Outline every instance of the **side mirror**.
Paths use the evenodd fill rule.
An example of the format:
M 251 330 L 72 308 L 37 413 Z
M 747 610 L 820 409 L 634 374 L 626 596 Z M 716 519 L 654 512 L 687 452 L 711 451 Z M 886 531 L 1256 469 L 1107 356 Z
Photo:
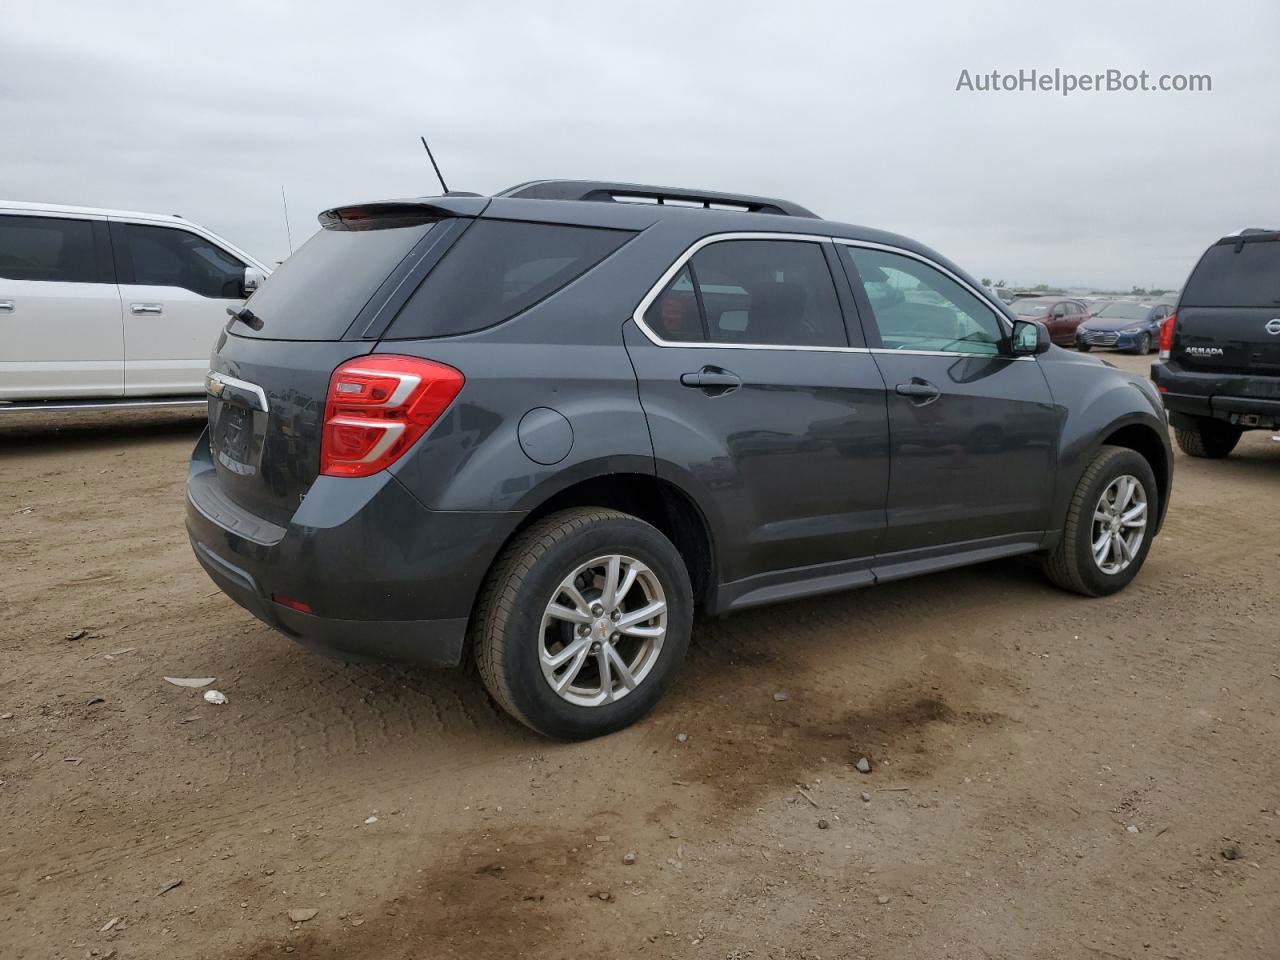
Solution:
M 259 269 L 252 267 L 246 267 L 244 271 L 244 276 L 242 282 L 242 297 L 247 298 L 255 292 L 266 279 L 265 274 Z
M 1014 322 L 1012 337 L 1012 353 L 1017 356 L 1026 356 L 1042 354 L 1048 351 L 1052 344 L 1047 327 L 1039 322 L 1019 319 Z

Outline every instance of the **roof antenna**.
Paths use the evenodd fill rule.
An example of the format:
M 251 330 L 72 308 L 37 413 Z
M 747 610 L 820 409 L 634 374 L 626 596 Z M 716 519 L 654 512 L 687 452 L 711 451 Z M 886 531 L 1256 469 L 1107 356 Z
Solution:
M 286 229 L 286 233 L 290 257 L 293 253 L 292 239 L 287 206 L 287 199 L 284 184 L 281 189 L 284 218 Z
M 426 151 L 432 166 L 445 194 L 449 192 L 441 173 L 428 144 L 424 136 L 419 136 L 423 146 Z

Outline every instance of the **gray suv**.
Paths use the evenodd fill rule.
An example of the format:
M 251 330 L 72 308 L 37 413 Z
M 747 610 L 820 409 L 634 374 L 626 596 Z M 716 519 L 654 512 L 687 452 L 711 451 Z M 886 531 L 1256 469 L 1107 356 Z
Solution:
M 1163 405 L 1148 381 L 1051 345 L 1043 325 L 1019 320 L 960 268 L 912 239 L 825 220 L 789 201 L 690 190 L 579 181 L 536 181 L 490 197 L 458 195 L 340 207 L 322 214 L 320 231 L 264 283 L 218 337 L 208 379 L 209 423 L 189 466 L 187 524 L 196 557 L 223 591 L 280 632 L 346 658 L 387 658 L 450 666 L 472 657 L 491 695 L 515 717 L 549 737 L 584 738 L 623 728 L 645 714 L 669 687 L 685 654 L 695 613 L 718 614 L 1020 554 L 1039 554 L 1053 582 L 1089 597 L 1117 592 L 1136 576 L 1166 513 L 1172 464 Z

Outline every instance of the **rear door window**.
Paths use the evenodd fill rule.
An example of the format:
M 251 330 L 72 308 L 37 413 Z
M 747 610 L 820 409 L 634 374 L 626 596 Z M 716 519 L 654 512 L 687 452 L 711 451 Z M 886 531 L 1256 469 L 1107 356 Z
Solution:
M 478 220 L 459 239 L 408 300 L 386 334 L 389 339 L 414 339 L 456 335 L 484 329 L 505 321 L 544 300 L 591 269 L 635 235 L 628 231 L 518 221 Z
M 806 346 L 849 346 L 836 291 L 821 245 L 815 242 L 778 240 L 737 240 L 712 243 L 695 254 L 691 262 L 706 321 L 707 336 L 711 342 Z
M 836 290 L 820 243 L 805 241 L 747 239 L 715 242 L 701 249 L 646 311 L 645 324 L 661 338 L 674 341 L 708 341 L 714 343 L 789 346 L 848 346 L 848 341 Z
M 1272 307 L 1280 305 L 1280 240 L 1222 243 L 1210 247 L 1195 268 L 1185 287 L 1181 299 L 1181 305 L 1203 307 Z
M 121 283 L 183 288 L 205 297 L 219 299 L 239 299 L 243 296 L 244 262 L 207 240 L 184 229 L 125 223 L 118 225 L 116 236 L 124 236 L 133 272 L 122 271 Z
M 94 239 L 93 224 L 91 220 L 20 216 L 0 216 L 0 277 L 12 280 L 89 283 L 110 281 L 110 272 L 100 264 Z

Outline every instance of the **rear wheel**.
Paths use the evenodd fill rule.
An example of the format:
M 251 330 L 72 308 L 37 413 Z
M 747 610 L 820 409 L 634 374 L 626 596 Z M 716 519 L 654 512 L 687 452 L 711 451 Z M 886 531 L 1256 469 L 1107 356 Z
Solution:
M 1204 458 L 1222 458 L 1230 454 L 1237 444 L 1243 431 L 1239 428 L 1217 420 L 1202 418 L 1196 420 L 1191 428 L 1175 428 L 1176 441 L 1181 450 L 1189 456 Z
M 1122 590 L 1136 576 L 1147 556 L 1158 513 L 1158 490 L 1151 467 L 1139 453 L 1127 448 L 1104 446 L 1085 470 L 1071 501 L 1061 539 L 1045 561 L 1045 570 L 1050 579 L 1062 588 L 1088 596 L 1103 596 Z
M 473 649 L 481 677 L 492 697 L 512 716 L 544 735 L 562 739 L 585 739 L 621 729 L 646 714 L 670 686 L 687 648 L 692 622 L 693 601 L 689 577 L 680 554 L 660 531 L 636 517 L 603 508 L 577 508 L 556 513 L 535 523 L 505 548 L 485 582 L 473 620 Z

